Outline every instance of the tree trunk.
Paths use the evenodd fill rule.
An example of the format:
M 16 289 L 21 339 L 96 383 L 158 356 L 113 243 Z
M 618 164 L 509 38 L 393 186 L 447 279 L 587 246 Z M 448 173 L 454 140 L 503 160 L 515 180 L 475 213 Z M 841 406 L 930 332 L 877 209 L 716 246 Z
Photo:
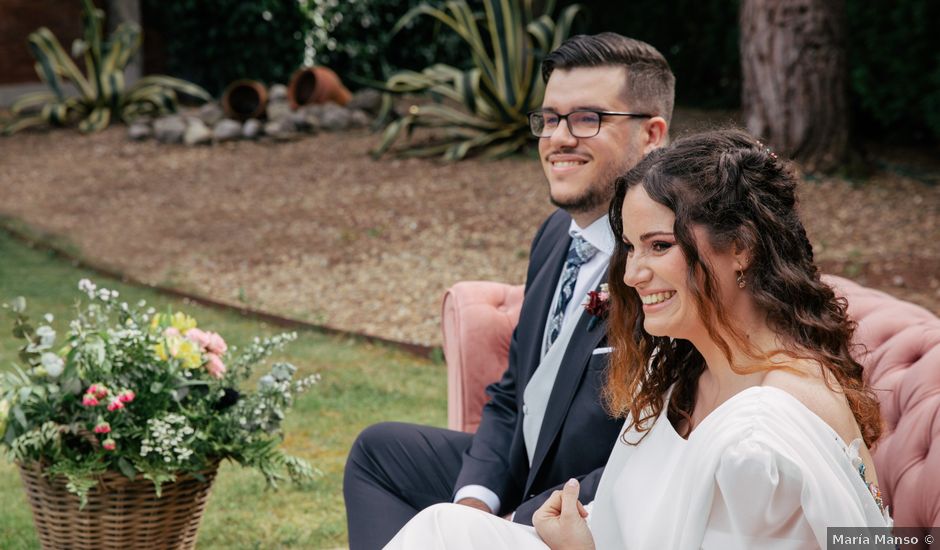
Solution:
M 843 44 L 844 30 L 844 0 L 743 0 L 740 13 L 742 78 L 742 104 L 745 123 L 748 129 L 775 150 L 800 162 L 807 171 L 831 172 L 846 159 L 848 148 L 848 128 L 845 56 Z

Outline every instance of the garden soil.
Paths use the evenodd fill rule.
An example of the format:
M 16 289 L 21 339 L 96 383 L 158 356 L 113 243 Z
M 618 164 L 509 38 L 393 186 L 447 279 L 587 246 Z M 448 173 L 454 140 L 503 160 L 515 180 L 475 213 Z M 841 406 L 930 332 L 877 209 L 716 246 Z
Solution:
M 541 221 L 552 211 L 545 182 L 534 154 L 496 161 L 474 160 L 453 164 L 432 160 L 369 157 L 379 138 L 365 130 L 320 134 L 286 142 L 235 142 L 199 147 L 129 141 L 122 125 L 88 137 L 71 130 L 25 132 L 0 141 L 0 214 L 5 222 L 48 237 L 94 264 L 108 267 L 150 284 L 166 285 L 235 305 L 245 306 L 338 329 L 423 345 L 440 345 L 440 299 L 448 287 L 461 280 L 492 280 L 518 284 L 524 281 L 530 241 Z M 857 183 L 833 177 L 804 181 L 800 192 L 802 213 L 822 271 L 845 276 L 940 313 L 940 185 L 904 175 L 902 170 L 882 170 Z M 695 113 L 689 113 L 684 129 L 695 127 Z

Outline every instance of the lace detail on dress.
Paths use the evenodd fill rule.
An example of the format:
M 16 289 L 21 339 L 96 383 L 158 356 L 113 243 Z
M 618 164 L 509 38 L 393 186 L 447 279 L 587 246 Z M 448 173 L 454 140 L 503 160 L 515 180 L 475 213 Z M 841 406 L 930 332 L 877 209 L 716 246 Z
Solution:
M 857 470 L 862 480 L 865 484 L 882 514 L 888 526 L 892 526 L 893 522 L 890 516 L 888 508 L 883 501 L 882 494 L 877 484 L 867 480 L 866 473 L 866 467 L 859 454 L 859 450 L 863 442 L 861 438 L 856 438 L 846 449 L 846 453 L 850 459 L 853 467 Z

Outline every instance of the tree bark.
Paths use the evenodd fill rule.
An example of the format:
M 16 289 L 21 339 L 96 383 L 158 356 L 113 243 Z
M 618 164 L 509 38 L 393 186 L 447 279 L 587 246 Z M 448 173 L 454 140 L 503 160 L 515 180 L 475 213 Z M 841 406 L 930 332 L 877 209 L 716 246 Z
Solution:
M 742 104 L 745 123 L 749 131 L 764 140 L 767 145 L 802 164 L 804 169 L 811 172 L 831 172 L 847 158 L 849 137 L 847 107 L 846 70 L 844 46 L 844 0 L 743 0 L 740 13 L 742 78 Z

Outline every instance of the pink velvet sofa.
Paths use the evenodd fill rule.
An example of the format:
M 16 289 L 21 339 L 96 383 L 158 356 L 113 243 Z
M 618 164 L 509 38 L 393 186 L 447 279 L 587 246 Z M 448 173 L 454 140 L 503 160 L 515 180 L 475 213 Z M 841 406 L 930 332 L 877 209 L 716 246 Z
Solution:
M 850 316 L 858 323 L 856 342 L 864 346 L 857 355 L 878 392 L 886 430 L 873 455 L 880 484 L 897 526 L 923 527 L 940 526 L 940 319 L 925 309 L 839 277 L 827 276 L 826 280 L 848 300 Z M 448 373 L 448 416 L 450 429 L 472 432 L 477 428 L 485 400 L 484 387 L 497 380 L 507 365 L 509 342 L 519 315 L 524 287 L 491 282 L 460 282 L 444 295 L 442 324 Z

